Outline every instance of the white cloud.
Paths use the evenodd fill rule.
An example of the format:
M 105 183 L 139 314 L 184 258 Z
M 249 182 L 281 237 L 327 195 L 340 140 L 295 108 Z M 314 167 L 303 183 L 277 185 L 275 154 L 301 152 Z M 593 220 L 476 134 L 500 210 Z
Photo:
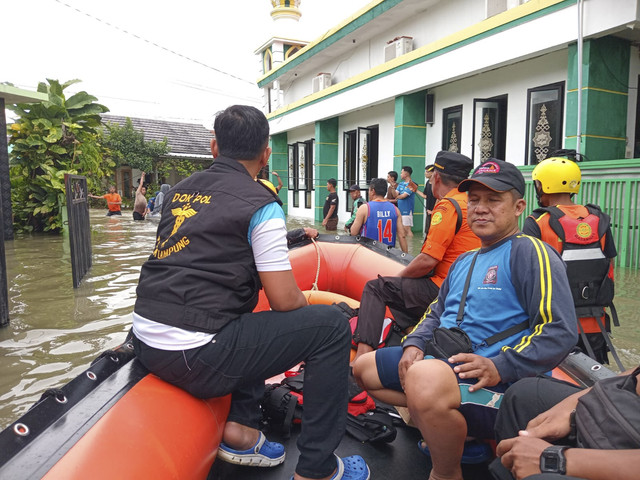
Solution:
M 232 103 L 247 103 L 259 106 L 259 92 L 254 80 L 259 76 L 259 64 L 253 52 L 271 36 L 275 24 L 270 17 L 271 5 L 269 0 L 226 1 L 218 0 L 137 0 L 111 0 L 106 2 L 73 0 L 21 0 L 2 3 L 3 27 L 0 31 L 0 40 L 6 49 L 0 67 L 0 82 L 8 81 L 21 88 L 34 90 L 46 77 L 64 81 L 77 78 L 83 82 L 68 88 L 70 92 L 84 90 L 94 95 L 115 114 L 208 123 L 215 112 Z M 312 40 L 367 4 L 370 0 L 301 0 L 301 30 Z

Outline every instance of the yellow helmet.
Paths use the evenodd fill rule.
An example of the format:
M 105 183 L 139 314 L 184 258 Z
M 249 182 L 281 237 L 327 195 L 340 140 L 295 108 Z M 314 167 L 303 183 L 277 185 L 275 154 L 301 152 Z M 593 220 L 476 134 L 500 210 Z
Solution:
M 542 193 L 546 194 L 559 193 L 570 193 L 575 194 L 579 192 L 581 180 L 581 173 L 580 169 L 576 163 L 570 159 L 559 157 L 554 157 L 543 160 L 535 167 L 532 173 L 532 180 L 537 180 L 541 183 L 542 189 Z

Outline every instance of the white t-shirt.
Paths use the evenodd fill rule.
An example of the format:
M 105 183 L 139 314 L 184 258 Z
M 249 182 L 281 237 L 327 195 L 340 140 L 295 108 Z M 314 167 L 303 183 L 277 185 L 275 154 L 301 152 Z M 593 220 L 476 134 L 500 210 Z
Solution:
M 287 247 L 285 218 L 283 210 L 277 203 L 273 202 L 261 208 L 253 215 L 249 226 L 248 241 L 252 248 L 254 259 L 258 272 L 281 271 L 291 270 Z M 143 317 L 133 311 L 133 331 L 137 338 L 149 346 L 159 349 L 175 351 L 196 348 L 210 342 L 216 334 L 187 330 L 157 322 Z

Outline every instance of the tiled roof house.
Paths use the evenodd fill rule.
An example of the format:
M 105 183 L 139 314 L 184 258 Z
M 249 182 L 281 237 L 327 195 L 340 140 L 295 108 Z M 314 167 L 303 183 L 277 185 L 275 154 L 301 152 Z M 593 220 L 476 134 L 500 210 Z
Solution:
M 104 124 L 112 123 L 124 126 L 128 117 L 132 121 L 133 128 L 143 131 L 145 140 L 162 142 L 166 137 L 170 150 L 166 157 L 180 158 L 202 162 L 203 169 L 207 167 L 213 160 L 210 144 L 212 136 L 210 130 L 199 124 L 184 123 L 104 114 L 102 118 Z M 116 169 L 116 189 L 126 198 L 131 198 L 141 172 L 126 166 Z M 168 183 L 173 185 L 183 178 L 176 172 L 171 172 L 168 178 L 150 179 L 155 183 Z

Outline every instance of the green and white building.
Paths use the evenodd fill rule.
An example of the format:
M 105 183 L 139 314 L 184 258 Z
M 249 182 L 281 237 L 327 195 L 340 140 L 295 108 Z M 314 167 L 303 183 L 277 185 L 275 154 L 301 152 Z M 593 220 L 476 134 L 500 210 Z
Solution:
M 271 0 L 275 24 L 282 23 L 284 34 L 272 37 L 256 51 L 262 75 L 258 78 L 271 128 L 273 153 L 270 167 L 287 180 L 280 194 L 288 214 L 320 221 L 328 177 L 338 179 L 341 222 L 349 217 L 350 201 L 347 188 L 354 182 L 364 187 L 370 180 L 407 165 L 413 167 L 413 179 L 423 188 L 425 168 L 440 150 L 453 150 L 472 157 L 476 166 L 487 157 L 501 158 L 520 166 L 527 177 L 535 164 L 559 148 L 576 149 L 587 158 L 581 165 L 585 182 L 577 201 L 598 203 L 612 215 L 621 265 L 639 266 L 638 248 L 640 159 L 640 124 L 638 90 L 640 71 L 640 0 L 375 0 L 309 44 L 294 37 L 292 27 L 301 13 L 299 0 Z M 413 231 L 422 231 L 423 208 L 417 198 Z M 526 199 L 532 207 L 535 203 L 530 186 Z

